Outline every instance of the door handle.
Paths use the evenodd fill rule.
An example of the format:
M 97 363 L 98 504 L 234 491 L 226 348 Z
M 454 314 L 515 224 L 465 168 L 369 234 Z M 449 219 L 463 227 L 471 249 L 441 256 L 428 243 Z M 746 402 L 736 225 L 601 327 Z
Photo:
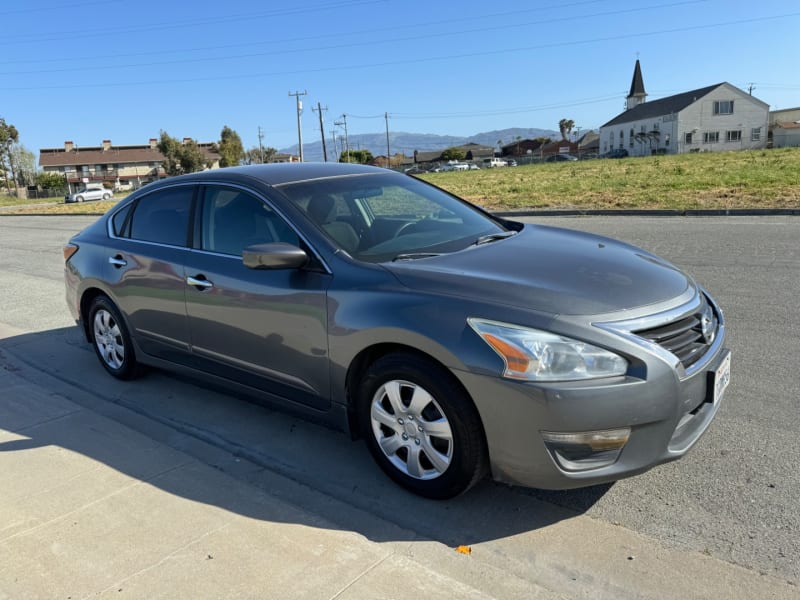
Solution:
M 202 291 L 213 287 L 213 283 L 209 281 L 202 275 L 199 275 L 194 277 L 190 276 L 186 277 L 186 283 Z
M 113 266 L 119 268 L 127 266 L 127 261 L 122 258 L 122 255 L 118 254 L 108 258 L 108 262 Z

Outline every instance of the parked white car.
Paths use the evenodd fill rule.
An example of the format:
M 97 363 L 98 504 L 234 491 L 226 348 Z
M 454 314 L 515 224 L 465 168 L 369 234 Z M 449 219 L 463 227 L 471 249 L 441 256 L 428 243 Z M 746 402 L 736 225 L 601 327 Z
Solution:
M 505 160 L 498 158 L 483 158 L 483 164 L 484 168 L 493 168 L 506 167 L 507 165 Z
M 107 200 L 111 199 L 113 195 L 111 191 L 107 189 L 101 184 L 87 184 L 84 189 L 65 196 L 65 203 L 90 201 L 101 200 Z

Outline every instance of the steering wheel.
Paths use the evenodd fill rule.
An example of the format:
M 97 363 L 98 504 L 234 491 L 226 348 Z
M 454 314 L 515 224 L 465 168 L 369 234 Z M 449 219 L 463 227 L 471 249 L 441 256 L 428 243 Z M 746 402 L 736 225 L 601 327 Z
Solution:
M 396 238 L 403 235 L 414 233 L 414 231 L 419 222 L 410 222 L 403 225 L 397 231 L 394 236 Z

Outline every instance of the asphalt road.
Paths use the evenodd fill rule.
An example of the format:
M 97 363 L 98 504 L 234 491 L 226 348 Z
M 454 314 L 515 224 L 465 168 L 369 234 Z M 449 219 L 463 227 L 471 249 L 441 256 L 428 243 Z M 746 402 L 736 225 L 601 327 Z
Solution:
M 219 447 L 254 464 L 336 498 L 360 503 L 359 508 L 416 535 L 453 545 L 491 540 L 507 545 L 509 571 L 546 559 L 526 552 L 525 534 L 535 528 L 580 514 L 636 532 L 673 549 L 698 552 L 800 585 L 800 435 L 800 377 L 796 363 L 800 352 L 800 323 L 795 306 L 800 293 L 800 220 L 795 217 L 678 218 L 633 217 L 543 218 L 526 220 L 609 235 L 652 250 L 693 274 L 715 297 L 725 309 L 733 358 L 732 381 L 714 425 L 686 458 L 614 485 L 567 492 L 510 489 L 487 481 L 461 499 L 432 508 L 429 503 L 418 504 L 389 484 L 371 463 L 365 449 L 342 436 L 241 401 L 220 402 L 221 396 L 162 373 L 151 373 L 142 384 L 118 384 L 106 376 L 72 325 L 63 298 L 61 246 L 69 236 L 93 220 L 86 217 L 1 217 L 0 222 L 0 285 L 3 289 L 0 321 L 32 334 L 29 345 L 20 342 L 15 351 L 49 378 L 103 393 L 94 397 L 92 408 L 146 430 L 148 422 Z M 255 478 L 250 471 L 223 464 L 215 466 L 244 479 Z M 361 532 L 372 538 L 397 535 L 372 528 Z

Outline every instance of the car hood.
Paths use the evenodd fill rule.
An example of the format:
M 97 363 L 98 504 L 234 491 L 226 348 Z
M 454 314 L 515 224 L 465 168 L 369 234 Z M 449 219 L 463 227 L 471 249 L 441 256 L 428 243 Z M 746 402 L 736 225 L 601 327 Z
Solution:
M 691 278 L 666 261 L 632 245 L 596 235 L 551 227 L 527 225 L 517 235 L 450 254 L 420 259 L 393 262 L 384 265 L 406 286 L 413 289 L 471 298 L 485 302 L 515 306 L 553 314 L 586 315 L 614 312 L 668 301 L 697 286 Z

